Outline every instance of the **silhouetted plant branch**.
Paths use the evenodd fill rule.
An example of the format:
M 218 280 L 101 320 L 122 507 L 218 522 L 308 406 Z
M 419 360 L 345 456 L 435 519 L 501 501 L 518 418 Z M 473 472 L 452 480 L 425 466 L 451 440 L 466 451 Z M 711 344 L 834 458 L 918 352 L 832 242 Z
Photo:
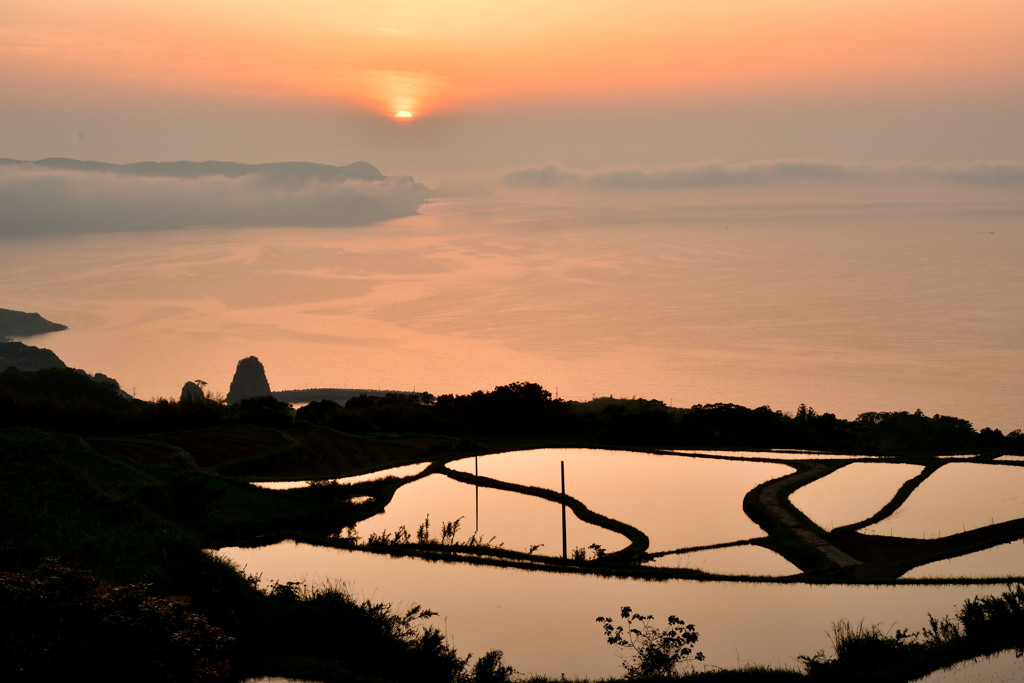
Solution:
M 596 621 L 602 624 L 607 642 L 625 651 L 623 665 L 629 679 L 676 675 L 679 663 L 690 660 L 703 661 L 705 656 L 700 652 L 693 653 L 693 648 L 699 637 L 694 625 L 687 623 L 673 615 L 668 616 L 666 630 L 653 625 L 653 616 L 634 613 L 630 606 L 622 606 L 620 616 L 625 621 L 625 625 L 615 625 L 611 617 L 597 617 Z

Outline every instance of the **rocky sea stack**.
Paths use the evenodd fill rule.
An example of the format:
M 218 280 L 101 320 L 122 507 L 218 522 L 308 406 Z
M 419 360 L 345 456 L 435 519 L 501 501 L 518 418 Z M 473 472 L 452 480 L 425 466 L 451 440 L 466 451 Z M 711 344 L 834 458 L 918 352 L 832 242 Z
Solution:
M 203 389 L 196 382 L 190 381 L 185 383 L 181 391 L 180 402 L 185 403 L 203 403 L 206 399 Z
M 239 361 L 227 395 L 227 404 L 234 404 L 248 398 L 271 395 L 271 390 L 262 364 L 256 356 L 250 356 Z

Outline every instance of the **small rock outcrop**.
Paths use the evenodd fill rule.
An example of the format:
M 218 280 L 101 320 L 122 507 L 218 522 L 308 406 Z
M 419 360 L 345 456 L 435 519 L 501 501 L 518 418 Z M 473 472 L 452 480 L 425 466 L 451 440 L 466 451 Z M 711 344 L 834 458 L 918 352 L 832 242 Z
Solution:
M 227 404 L 234 404 L 248 398 L 271 395 L 271 390 L 262 364 L 256 356 L 250 356 L 239 361 L 227 395 Z
M 182 403 L 190 402 L 191 403 L 203 403 L 206 399 L 203 389 L 199 385 L 192 381 L 188 381 L 182 388 L 179 401 Z

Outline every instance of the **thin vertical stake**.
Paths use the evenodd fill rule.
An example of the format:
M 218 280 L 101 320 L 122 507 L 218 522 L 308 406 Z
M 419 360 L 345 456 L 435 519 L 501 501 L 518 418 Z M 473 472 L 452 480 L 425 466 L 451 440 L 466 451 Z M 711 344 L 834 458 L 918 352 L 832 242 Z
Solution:
M 479 534 L 479 485 L 477 480 L 475 483 L 475 532 Z M 478 456 L 474 456 L 475 476 L 479 477 L 478 466 Z
M 563 498 L 562 503 L 562 537 L 563 559 L 567 559 L 567 545 L 566 522 L 565 488 L 565 472 L 564 459 L 561 463 L 561 489 Z

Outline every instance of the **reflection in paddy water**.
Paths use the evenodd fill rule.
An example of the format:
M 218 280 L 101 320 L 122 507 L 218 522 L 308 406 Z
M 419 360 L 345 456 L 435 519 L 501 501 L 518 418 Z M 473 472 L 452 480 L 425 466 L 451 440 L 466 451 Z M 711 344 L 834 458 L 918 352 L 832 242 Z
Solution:
M 622 673 L 618 655 L 606 643 L 594 618 L 616 615 L 623 604 L 654 615 L 661 624 L 670 613 L 696 625 L 708 666 L 731 667 L 745 663 L 797 667 L 796 657 L 829 647 L 827 635 L 830 625 L 841 618 L 895 628 L 918 629 L 927 623 L 927 615 L 953 614 L 967 597 L 1000 591 L 976 586 L 869 586 L 744 583 L 740 582 L 648 581 L 552 573 L 467 564 L 435 562 L 284 542 L 260 548 L 224 548 L 217 553 L 234 561 L 249 574 L 261 574 L 264 582 L 300 580 L 315 584 L 327 581 L 343 582 L 355 598 L 392 603 L 401 609 L 417 603 L 441 614 L 436 622 L 460 653 L 478 655 L 495 648 L 504 650 L 507 662 L 524 673 L 599 677 Z
M 761 451 L 691 449 L 674 449 L 673 452 L 683 455 L 708 455 L 718 457 L 740 459 L 754 458 L 780 460 L 846 460 L 854 458 L 855 456 L 814 451 L 779 450 Z
M 989 549 L 919 566 L 904 574 L 902 578 L 955 578 L 959 577 L 980 578 L 993 578 L 1019 576 L 1024 568 L 1024 540 L 997 546 Z
M 1010 683 L 1024 679 L 1024 660 L 1012 650 L 1007 650 L 990 657 L 981 657 L 958 664 L 950 668 L 937 671 L 923 678 L 915 679 L 914 683 Z
M 400 478 L 413 476 L 424 471 L 429 463 L 417 463 L 406 465 L 353 476 L 333 479 L 320 480 L 316 483 L 328 483 L 353 484 L 384 479 L 388 477 Z M 309 485 L 309 480 L 295 480 L 293 481 L 282 481 L 250 482 L 256 486 L 276 490 L 285 490 L 304 487 Z
M 872 516 L 891 500 L 901 485 L 925 469 L 917 465 L 890 463 L 858 462 L 846 465 L 835 472 L 802 487 L 790 495 L 790 502 L 819 526 L 828 530 L 862 521 Z
M 927 479 L 892 516 L 864 529 L 865 533 L 899 536 L 909 538 L 940 537 L 997 523 L 1024 517 L 1024 468 L 1006 465 L 952 462 L 942 467 Z
M 394 533 L 403 525 L 415 540 L 417 528 L 429 516 L 431 537 L 439 539 L 442 523 L 461 520 L 456 542 L 466 542 L 475 532 L 478 540 L 489 541 L 493 538 L 493 545 L 502 544 L 505 548 L 524 552 L 539 544 L 538 552 L 547 555 L 561 555 L 561 505 L 532 496 L 460 483 L 440 474 L 433 474 L 400 487 L 383 513 L 358 523 L 355 527 L 356 535 L 365 540 L 371 534 Z M 567 513 L 567 536 L 569 549 L 598 544 L 610 551 L 618 550 L 629 544 L 626 537 L 580 521 L 569 509 Z
M 766 576 L 777 577 L 793 575 L 800 573 L 798 568 L 773 551 L 754 545 L 745 545 L 684 553 L 674 553 L 661 556 L 646 564 L 653 566 L 675 568 L 688 568 L 723 575 Z
M 495 454 L 479 457 L 479 475 L 517 484 L 560 490 L 560 462 L 565 461 L 566 494 L 585 503 L 589 509 L 641 529 L 651 540 L 651 551 L 662 551 L 736 541 L 763 536 L 763 531 L 745 515 L 742 509 L 743 496 L 753 487 L 763 482 L 792 472 L 792 468 L 784 464 L 730 461 L 692 457 L 592 449 L 546 449 Z M 448 463 L 451 469 L 473 474 L 475 462 L 471 458 Z
M 658 582 L 442 562 L 312 546 L 287 542 L 255 549 L 227 548 L 217 551 L 249 573 L 262 575 L 264 581 L 343 582 L 357 600 L 388 602 L 400 610 L 418 603 L 441 614 L 439 626 L 463 655 L 501 648 L 508 662 L 525 674 L 601 677 L 620 673 L 620 661 L 594 622 L 595 617 L 615 615 L 624 604 L 662 620 L 671 613 L 697 626 L 709 667 L 733 667 L 749 663 L 798 668 L 797 656 L 829 648 L 828 627 L 840 619 L 879 625 L 885 630 L 922 628 L 930 614 L 939 617 L 957 612 L 964 600 L 1000 590 L 972 585 L 922 585 L 874 586 L 704 582 L 673 579 Z M 786 465 L 595 450 L 555 449 L 498 454 L 448 463 L 450 468 L 510 482 L 559 490 L 559 462 L 566 462 L 567 492 L 597 512 L 631 523 L 648 533 L 656 545 L 698 546 L 759 535 L 742 513 L 742 496 L 757 483 L 792 472 Z M 435 539 L 443 522 L 462 518 L 461 541 L 476 529 L 476 488 L 436 473 L 400 488 L 383 514 L 360 523 L 360 536 L 406 526 L 411 535 L 429 513 Z M 480 487 L 479 535 L 518 550 L 544 542 L 543 554 L 560 548 L 560 506 L 538 498 Z M 942 475 L 920 498 L 950 506 L 949 515 L 969 513 L 972 507 L 993 501 L 1003 514 L 1021 516 L 1013 500 L 1023 468 L 972 463 L 951 463 L 940 468 L 915 495 Z M 784 559 L 756 545 L 662 555 L 650 565 L 683 566 L 725 574 L 786 575 L 796 572 Z M 886 494 L 869 490 L 880 477 L 888 494 L 921 469 L 916 466 L 873 462 L 847 466 L 822 481 L 824 495 L 839 496 L 842 489 L 857 489 L 852 498 L 877 496 L 850 517 L 873 513 Z M 914 570 L 907 577 L 962 575 L 985 576 L 1015 573 L 1024 562 L 1024 543 L 1016 543 Z M 623 538 L 579 521 L 569 514 L 570 548 L 596 542 L 611 550 L 626 545 Z M 999 672 L 1019 672 L 1019 661 L 1002 657 Z M 993 478 L 1005 477 L 1010 484 L 985 491 Z M 994 565 L 1014 566 L 1011 571 L 971 569 Z M 987 500 L 1009 492 L 1009 503 Z

